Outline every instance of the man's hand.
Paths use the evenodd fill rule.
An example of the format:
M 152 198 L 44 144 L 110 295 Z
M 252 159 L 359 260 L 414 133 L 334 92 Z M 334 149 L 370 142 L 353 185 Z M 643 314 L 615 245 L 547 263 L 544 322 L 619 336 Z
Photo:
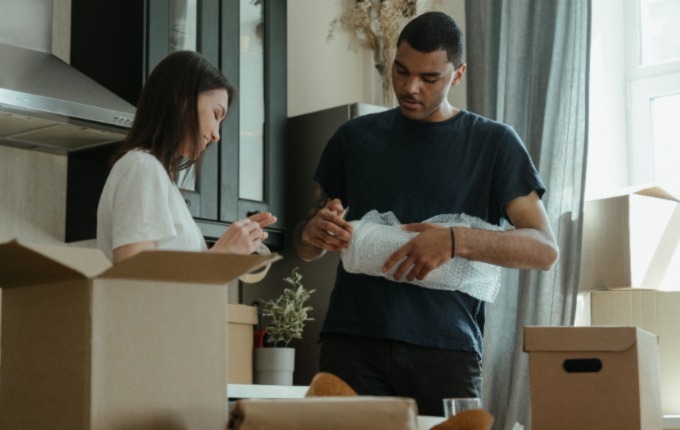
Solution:
M 339 251 L 348 247 L 352 232 L 352 226 L 348 222 L 344 220 L 345 209 L 339 199 L 333 199 L 328 202 L 323 209 L 320 209 L 307 223 L 302 231 L 301 238 L 303 242 L 326 251 Z
M 450 260 L 452 253 L 452 244 L 450 228 L 435 225 L 430 223 L 414 223 L 404 225 L 402 229 L 419 233 L 391 255 L 383 265 L 382 270 L 385 273 L 389 272 L 393 266 L 402 260 L 393 275 L 395 280 L 399 282 L 407 271 L 406 280 L 410 282 L 417 278 L 422 281 L 433 270 Z

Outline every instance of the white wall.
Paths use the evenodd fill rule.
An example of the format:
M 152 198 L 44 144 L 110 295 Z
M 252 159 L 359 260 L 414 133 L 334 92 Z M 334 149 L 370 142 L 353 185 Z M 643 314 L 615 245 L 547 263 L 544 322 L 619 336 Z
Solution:
M 65 226 L 66 175 L 67 161 L 66 157 L 9 147 L 0 146 L 0 243 L 16 238 L 25 242 L 54 244 L 63 243 Z
M 379 84 L 377 73 L 373 67 L 372 54 L 368 50 L 353 51 L 349 48 L 350 36 L 344 32 L 335 32 L 331 41 L 326 41 L 331 22 L 341 15 L 343 2 L 339 0 L 288 0 L 288 116 L 294 116 L 347 103 L 356 102 L 375 103 L 373 86 Z M 464 12 L 464 0 L 445 0 L 439 9 L 451 15 L 465 31 Z M 466 107 L 465 79 L 451 91 L 450 100 L 456 107 Z
M 622 90 L 625 86 L 625 67 L 624 56 L 610 47 L 621 45 L 616 41 L 625 37 L 623 2 L 616 0 L 597 0 L 592 3 L 592 28 L 589 100 L 589 134 L 586 187 L 586 198 L 591 199 L 600 197 L 620 188 L 630 185 L 627 147 L 626 118 L 627 95 Z
M 288 4 L 288 25 L 287 29 L 288 57 L 288 116 L 294 116 L 350 102 L 371 102 L 370 91 L 367 83 L 370 79 L 370 67 L 368 53 L 348 51 L 349 35 L 337 32 L 330 43 L 326 41 L 330 23 L 341 13 L 341 2 L 337 0 L 290 0 Z
M 52 34 L 52 0 L 0 0 L 0 43 L 13 45 L 45 52 L 51 52 Z

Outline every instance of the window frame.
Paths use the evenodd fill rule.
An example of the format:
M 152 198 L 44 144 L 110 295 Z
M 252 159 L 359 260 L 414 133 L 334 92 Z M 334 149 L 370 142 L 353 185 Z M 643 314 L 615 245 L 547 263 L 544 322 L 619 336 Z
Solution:
M 629 181 L 633 184 L 650 184 L 656 182 L 656 168 L 654 158 L 654 143 L 652 137 L 652 114 L 651 105 L 654 98 L 680 93 L 680 59 L 649 65 L 641 65 L 641 34 L 642 30 L 641 15 L 642 0 L 624 2 L 625 28 L 630 29 L 626 34 L 624 49 L 624 62 L 626 66 L 625 80 L 628 99 L 628 104 L 626 109 L 628 154 L 629 160 Z

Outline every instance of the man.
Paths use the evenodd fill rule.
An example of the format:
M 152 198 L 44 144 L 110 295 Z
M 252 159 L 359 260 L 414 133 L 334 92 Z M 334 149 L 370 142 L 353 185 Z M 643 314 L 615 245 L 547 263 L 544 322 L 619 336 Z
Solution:
M 481 397 L 481 361 L 485 303 L 461 292 L 428 289 L 408 283 L 420 279 L 455 256 L 507 267 L 548 270 L 557 258 L 558 252 L 541 198 L 545 190 L 535 168 L 519 137 L 511 127 L 453 107 L 446 98 L 450 88 L 460 83 L 467 66 L 462 62 L 463 40 L 459 27 L 448 15 L 432 11 L 415 18 L 401 32 L 392 69 L 393 87 L 400 107 L 381 113 L 355 118 L 342 125 L 327 144 L 316 171 L 316 202 L 309 216 L 296 230 L 296 248 L 306 262 L 320 257 L 327 251 L 339 251 L 348 246 L 353 230 L 348 221 L 359 219 L 369 211 L 391 212 L 416 235 L 387 259 L 382 268 L 385 273 L 395 268 L 394 279 L 347 273 L 340 264 L 321 335 L 320 370 L 338 375 L 360 394 L 408 396 L 416 399 L 421 415 L 443 415 L 442 399 L 448 397 Z M 502 226 L 507 219 L 515 228 L 495 231 L 459 227 L 449 228 L 421 222 L 436 215 L 462 213 Z

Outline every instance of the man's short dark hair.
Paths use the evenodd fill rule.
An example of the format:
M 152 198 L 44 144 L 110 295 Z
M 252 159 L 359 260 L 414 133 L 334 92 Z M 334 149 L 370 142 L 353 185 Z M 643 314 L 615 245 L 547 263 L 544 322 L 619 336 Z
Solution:
M 427 12 L 418 16 L 408 23 L 400 33 L 397 43 L 397 47 L 403 42 L 407 43 L 413 48 L 421 52 L 429 53 L 438 50 L 445 50 L 447 54 L 447 60 L 457 68 L 462 65 L 462 58 L 464 47 L 464 41 L 462 32 L 460 28 L 452 18 L 446 14 L 441 12 Z

